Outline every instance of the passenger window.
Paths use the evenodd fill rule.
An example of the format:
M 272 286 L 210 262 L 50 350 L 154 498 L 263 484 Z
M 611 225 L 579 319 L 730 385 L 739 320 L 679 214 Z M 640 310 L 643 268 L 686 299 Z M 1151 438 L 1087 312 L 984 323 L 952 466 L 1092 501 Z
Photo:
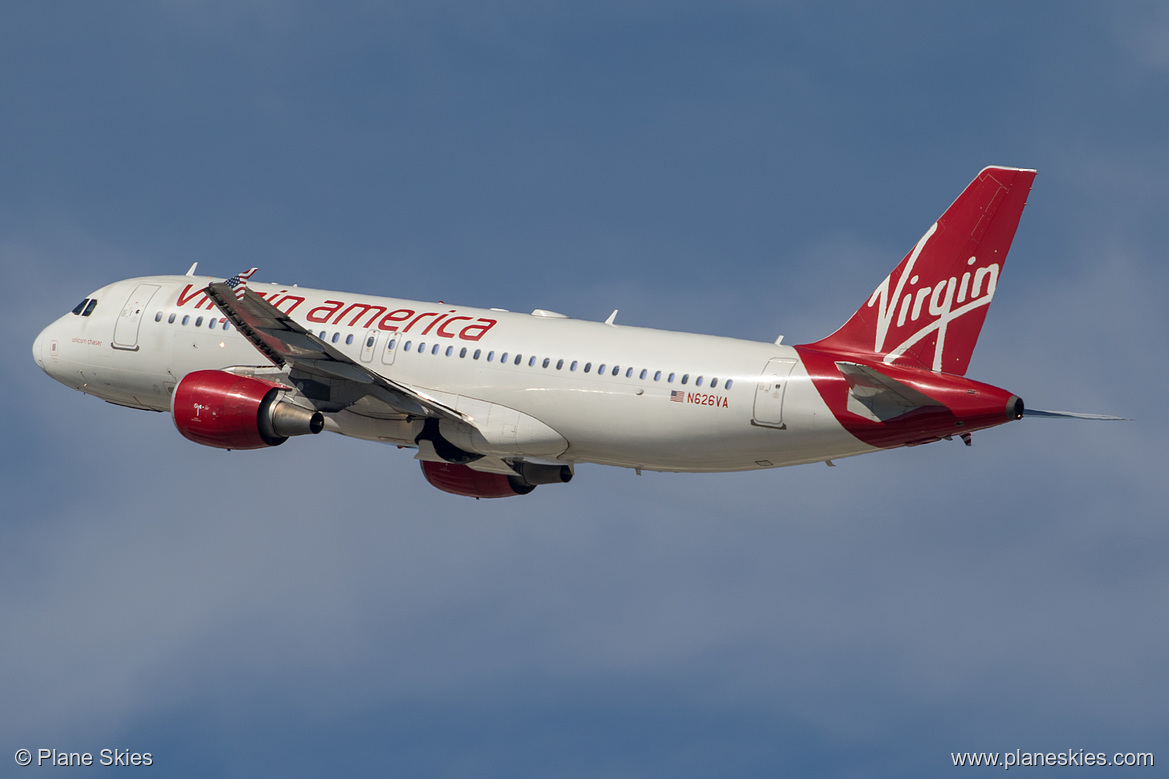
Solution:
M 467 353 L 467 349 L 468 348 L 464 347 L 460 349 L 459 357 L 461 358 L 465 358 Z
M 700 386 L 699 387 L 703 386 L 703 377 L 699 376 L 696 380 L 696 386 Z
M 529 367 L 533 367 L 535 364 L 537 358 L 534 355 L 530 357 L 528 364 Z M 522 357 L 518 355 L 514 364 L 519 365 Z
M 197 318 L 195 323 L 195 327 L 201 327 L 203 322 L 203 317 L 201 316 Z
M 391 350 L 395 347 L 396 343 L 396 339 L 392 339 L 388 342 L 387 347 L 387 351 Z
M 189 323 L 190 317 L 189 315 L 184 315 L 184 316 L 181 321 L 181 325 L 185 326 Z
M 320 340 L 324 341 L 325 339 L 326 341 L 326 335 L 325 331 L 320 331 L 318 336 Z
M 675 373 L 671 372 L 668 376 L 667 381 L 668 383 L 672 383 L 674 381 L 675 377 Z
M 168 324 L 173 324 L 176 319 L 176 315 L 177 314 L 173 313 L 169 315 L 168 320 Z
M 724 388 L 725 390 L 729 390 L 731 388 L 733 381 L 729 379 L 727 380 L 726 380 L 724 384 Z
M 214 329 L 218 323 L 218 319 L 214 318 L 212 318 L 209 322 L 209 329 Z
M 433 346 L 431 351 L 432 355 L 437 356 L 442 345 L 437 343 Z
M 445 351 L 445 356 L 447 357 L 451 357 L 453 353 L 453 346 L 448 346 L 446 350 Z
M 546 369 L 549 367 L 550 363 L 550 358 L 544 358 L 543 362 L 542 363 L 542 367 Z
M 346 338 L 345 343 L 347 345 L 352 345 L 354 338 L 353 334 L 349 334 Z
M 89 299 L 87 298 L 81 301 L 77 306 L 72 309 L 72 313 L 75 315 L 81 315 L 89 301 Z
M 339 332 L 335 332 L 332 336 L 331 338 L 331 342 L 335 344 L 338 343 L 340 337 L 340 333 Z
M 598 369 L 597 373 L 602 376 L 605 372 L 605 364 L 601 364 Z
M 619 366 L 614 366 L 611 371 L 611 375 L 615 377 L 618 376 L 620 370 Z M 630 368 L 630 372 L 631 374 L 631 370 Z
M 648 373 L 647 369 L 642 369 L 639 375 L 639 379 L 644 380 L 646 379 Z
M 222 325 L 221 329 L 225 331 L 229 330 L 229 321 L 225 318 L 222 323 Z
M 585 373 L 589 373 L 591 368 L 591 362 L 587 362 L 584 367 L 584 371 Z
M 366 348 L 370 348 L 374 347 L 375 337 L 371 336 L 367 338 L 365 346 Z
M 486 358 L 488 362 L 492 362 L 494 357 L 494 351 L 492 350 L 493 351 L 489 351 Z
M 579 362 L 574 360 L 571 364 L 570 367 L 570 371 L 576 371 Z
M 426 345 L 425 342 L 420 342 L 418 346 L 418 353 L 421 354 L 425 352 Z
M 156 314 L 155 318 L 155 322 L 161 322 L 162 317 L 162 313 L 161 311 Z
M 661 376 L 661 371 L 656 371 L 654 375 L 653 379 L 655 382 L 660 380 Z
M 718 383 L 718 379 L 716 378 L 712 378 L 711 381 L 710 385 L 712 389 L 717 389 Z
M 684 385 L 688 383 L 689 378 L 689 374 L 684 374 L 681 380 L 681 384 L 683 384 Z
M 481 351 L 480 349 L 476 349 L 473 354 L 472 357 L 473 360 L 477 360 L 479 359 L 481 355 Z
M 97 299 L 90 299 L 84 310 L 81 315 L 85 317 L 90 316 L 93 312 L 97 304 Z
M 412 341 L 407 341 L 404 346 L 404 351 L 409 352 L 411 349 L 412 345 Z
M 561 370 L 564 362 L 563 359 L 558 359 L 558 360 L 556 364 L 556 370 Z
M 500 362 L 505 365 L 508 361 L 508 356 L 509 356 L 507 352 L 504 352 L 501 357 Z

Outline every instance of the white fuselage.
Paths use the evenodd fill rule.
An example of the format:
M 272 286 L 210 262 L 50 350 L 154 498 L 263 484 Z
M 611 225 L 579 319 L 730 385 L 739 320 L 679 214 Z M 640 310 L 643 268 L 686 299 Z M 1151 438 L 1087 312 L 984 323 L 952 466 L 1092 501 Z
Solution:
M 775 344 L 578 320 L 554 315 L 525 314 L 268 284 L 248 286 L 326 343 L 372 371 L 468 412 L 483 426 L 492 415 L 508 428 L 514 456 L 669 471 L 735 471 L 819 461 L 876 451 L 842 428 L 822 400 L 794 348 Z M 89 296 L 98 302 L 89 316 L 67 314 L 45 329 L 34 345 L 34 357 L 47 373 L 63 383 L 113 403 L 168 412 L 176 384 L 190 372 L 209 369 L 273 368 L 256 348 L 229 324 L 201 291 L 213 278 L 187 276 L 152 276 L 113 283 Z M 414 447 L 417 428 L 359 404 L 326 413 L 326 429 L 357 437 Z

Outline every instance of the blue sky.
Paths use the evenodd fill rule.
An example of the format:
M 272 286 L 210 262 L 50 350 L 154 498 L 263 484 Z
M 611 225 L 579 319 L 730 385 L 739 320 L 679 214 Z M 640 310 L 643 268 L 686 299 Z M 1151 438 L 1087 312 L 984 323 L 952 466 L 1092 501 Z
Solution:
M 5 274 L 3 520 L 0 524 L 0 761 L 20 748 L 149 750 L 166 775 L 650 776 L 939 775 L 955 751 L 1148 751 L 1169 762 L 1165 610 L 1169 589 L 1163 453 L 1168 222 L 1169 14 L 1157 3 L 1038 6 L 837 3 L 234 3 L 9 4 L 0 11 L 0 258 Z M 1137 421 L 1103 425 L 1031 420 L 976 435 L 974 448 L 944 443 L 822 466 L 733 475 L 661 475 L 582 466 L 572 484 L 505 501 L 467 501 L 429 488 L 406 452 L 326 435 L 263 452 L 222 453 L 185 442 L 165 416 L 113 407 L 55 384 L 30 359 L 34 334 L 92 290 L 116 278 L 199 269 L 222 276 L 258 264 L 260 280 L 602 319 L 619 307 L 621 322 L 793 343 L 817 339 L 843 322 L 981 167 L 993 163 L 1040 170 L 970 371 L 972 377 L 1012 389 L 1034 407 L 1117 413 Z

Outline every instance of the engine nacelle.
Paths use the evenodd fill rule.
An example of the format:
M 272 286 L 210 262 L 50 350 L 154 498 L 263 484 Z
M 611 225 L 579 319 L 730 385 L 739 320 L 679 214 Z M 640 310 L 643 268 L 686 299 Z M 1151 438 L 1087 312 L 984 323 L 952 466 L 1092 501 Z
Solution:
M 291 436 L 320 433 L 325 423 L 321 414 L 281 400 L 281 386 L 267 381 L 216 370 L 205 370 L 188 373 L 175 388 L 172 403 L 172 415 L 176 427 L 184 437 L 199 444 L 226 449 L 254 449 L 279 445 Z
M 526 484 L 517 476 L 511 476 L 474 470 L 465 465 L 424 460 L 420 462 L 425 477 L 431 485 L 445 492 L 458 495 L 479 498 L 500 498 L 528 494 L 534 489 L 534 485 Z
M 548 465 L 525 462 L 518 463 L 513 466 L 521 480 L 526 484 L 534 486 L 543 484 L 566 483 L 570 482 L 574 475 L 571 467 L 567 465 Z

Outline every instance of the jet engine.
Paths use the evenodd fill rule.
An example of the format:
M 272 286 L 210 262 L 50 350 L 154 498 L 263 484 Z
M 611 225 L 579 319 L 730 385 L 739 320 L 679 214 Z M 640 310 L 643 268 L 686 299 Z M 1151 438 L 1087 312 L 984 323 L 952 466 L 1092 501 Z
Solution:
M 536 487 L 522 481 L 519 477 L 474 470 L 465 465 L 444 462 L 420 461 L 425 478 L 433 486 L 447 493 L 477 498 L 500 498 L 528 494 Z
M 518 473 L 514 475 L 477 471 L 466 465 L 432 461 L 420 461 L 424 476 L 431 485 L 447 493 L 478 498 L 498 498 L 529 494 L 538 484 L 567 483 L 574 477 L 572 470 L 568 465 L 556 466 L 520 463 L 515 466 Z
M 254 449 L 279 445 L 292 436 L 321 433 L 325 421 L 320 412 L 308 410 L 281 399 L 283 387 L 272 382 L 215 370 L 205 370 L 188 373 L 175 388 L 172 401 L 172 413 L 175 426 L 184 437 L 202 445 L 226 449 Z

